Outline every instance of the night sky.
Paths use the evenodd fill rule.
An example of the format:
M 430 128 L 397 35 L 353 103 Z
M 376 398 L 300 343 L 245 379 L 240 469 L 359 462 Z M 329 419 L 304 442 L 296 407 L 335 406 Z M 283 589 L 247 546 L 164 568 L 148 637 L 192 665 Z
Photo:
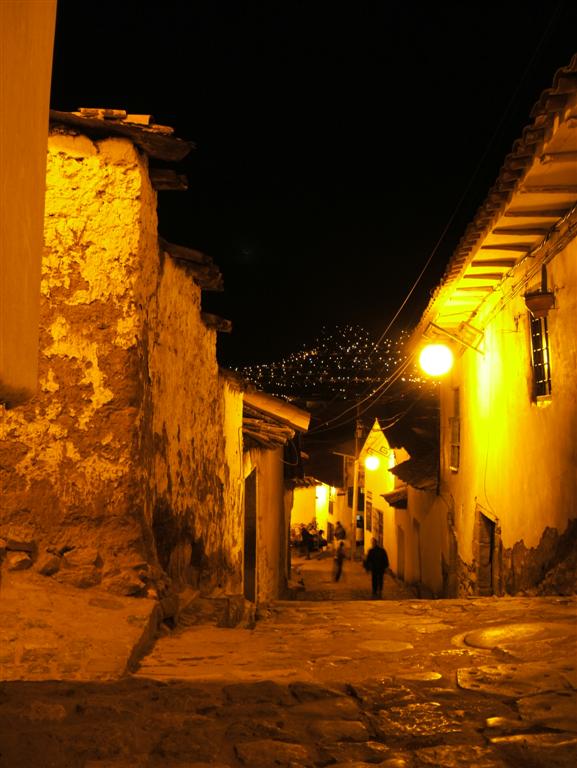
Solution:
M 178 137 L 195 142 L 197 148 L 176 168 L 190 179 L 188 192 L 159 192 L 159 232 L 165 239 L 207 252 L 223 272 L 225 293 L 203 295 L 203 308 L 233 321 L 233 333 L 219 335 L 219 361 L 230 366 L 277 359 L 313 340 L 323 325 L 360 322 L 378 337 L 386 329 L 440 240 L 424 275 L 390 333 L 415 324 L 460 237 L 497 176 L 505 156 L 530 120 L 530 108 L 577 49 L 577 2 L 426 3 L 364 2 L 203 0 L 199 2 L 85 2 L 58 0 L 51 108 L 108 107 L 154 115 L 156 122 L 174 127 Z

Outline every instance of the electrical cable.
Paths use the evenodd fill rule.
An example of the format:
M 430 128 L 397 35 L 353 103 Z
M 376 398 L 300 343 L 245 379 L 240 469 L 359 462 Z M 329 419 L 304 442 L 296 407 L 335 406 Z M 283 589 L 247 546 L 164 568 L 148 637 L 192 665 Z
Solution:
M 564 4 L 563 0 L 561 0 L 551 17 L 547 26 L 538 44 L 529 60 L 513 93 L 488 143 L 475 168 L 471 177 L 459 199 L 456 206 L 422 269 L 401 305 L 375 344 L 373 351 L 377 349 L 386 336 L 417 286 L 437 251 L 472 185 L 476 178 L 516 100 L 522 86 L 526 79 L 536 57 L 550 33 L 554 23 Z M 368 360 L 373 355 L 371 351 Z
M 389 378 L 384 381 L 368 396 L 361 400 L 356 402 L 334 417 L 324 422 L 315 429 L 309 430 L 308 434 L 315 434 L 321 431 L 327 431 L 328 425 L 339 420 L 339 424 L 331 428 L 334 429 L 343 426 L 354 419 L 345 419 L 345 422 L 340 421 L 344 416 L 352 411 L 357 411 L 356 418 L 367 411 L 368 407 L 361 412 L 359 411 L 359 407 L 368 401 L 374 399 L 375 394 L 382 390 L 380 396 L 370 403 L 370 408 L 379 400 L 393 383 L 398 379 L 413 360 L 414 354 L 407 357 L 405 361 L 394 371 Z
M 473 172 L 447 222 L 419 274 L 399 307 L 381 335 L 375 343 L 367 358 L 367 363 L 386 337 L 412 295 L 437 252 L 472 186 L 478 174 L 495 142 L 498 135 L 513 106 L 539 51 L 550 33 L 554 23 L 564 4 L 562 0 L 553 13 L 545 30 L 538 44 L 530 58 L 512 95 L 500 118 L 494 131 Z M 360 396 L 360 405 L 366 401 L 367 388 Z M 355 409 L 358 403 L 342 411 L 341 416 Z M 329 420 L 326 424 L 336 420 L 339 416 Z M 375 393 L 371 393 L 370 397 Z

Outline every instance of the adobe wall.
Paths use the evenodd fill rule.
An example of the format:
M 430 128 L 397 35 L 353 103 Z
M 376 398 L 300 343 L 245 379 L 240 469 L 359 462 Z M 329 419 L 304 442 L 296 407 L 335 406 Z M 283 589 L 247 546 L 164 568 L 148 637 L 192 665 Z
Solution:
M 205 328 L 200 317 L 201 290 L 186 269 L 159 252 L 155 194 L 149 182 L 146 161 L 128 140 L 111 138 L 93 142 L 85 136 L 55 132 L 49 137 L 39 356 L 40 393 L 29 403 L 0 413 L 0 537 L 8 542 L 8 566 L 36 568 L 56 579 L 84 587 L 98 585 L 123 594 L 166 594 L 171 586 L 157 564 L 166 569 L 177 587 L 187 584 L 210 590 L 239 591 L 241 583 L 240 432 L 243 405 L 240 393 L 218 376 L 215 331 Z
M 141 333 L 141 319 L 138 314 L 136 284 L 140 265 L 156 253 L 156 199 L 148 181 L 145 163 L 128 140 L 110 139 L 94 142 L 83 136 L 53 132 L 48 142 L 45 214 L 45 245 L 42 266 L 40 315 L 39 392 L 30 402 L 10 410 L 2 409 L 0 417 L 0 532 L 11 545 L 26 544 L 36 567 L 42 568 L 45 558 L 61 558 L 46 566 L 55 578 L 85 587 L 100 583 L 116 590 L 141 592 L 151 552 L 144 544 L 142 524 L 142 496 L 135 469 L 139 462 L 139 447 L 134 439 L 140 404 L 138 339 Z
M 205 327 L 200 318 L 201 292 L 186 267 L 165 256 L 161 260 L 156 286 L 146 314 L 144 343 L 148 372 L 144 385 L 143 421 L 140 432 L 144 454 L 144 485 L 146 489 L 146 518 L 152 528 L 161 565 L 178 585 L 190 584 L 205 593 L 217 591 L 240 592 L 242 583 L 242 519 L 240 507 L 240 488 L 241 466 L 239 432 L 242 421 L 242 399 L 240 391 L 234 393 L 232 384 L 220 378 L 216 358 L 216 332 Z

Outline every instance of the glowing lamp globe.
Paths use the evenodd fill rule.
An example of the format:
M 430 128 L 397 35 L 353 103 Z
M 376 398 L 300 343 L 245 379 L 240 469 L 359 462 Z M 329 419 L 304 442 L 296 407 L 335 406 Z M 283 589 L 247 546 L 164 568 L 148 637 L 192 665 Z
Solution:
M 371 471 L 376 470 L 379 466 L 380 462 L 378 457 L 374 455 L 370 455 L 366 457 L 364 463 L 366 469 Z
M 419 358 L 419 363 L 423 371 L 431 376 L 442 376 L 450 370 L 453 364 L 453 355 L 451 349 L 444 344 L 429 344 L 422 349 Z

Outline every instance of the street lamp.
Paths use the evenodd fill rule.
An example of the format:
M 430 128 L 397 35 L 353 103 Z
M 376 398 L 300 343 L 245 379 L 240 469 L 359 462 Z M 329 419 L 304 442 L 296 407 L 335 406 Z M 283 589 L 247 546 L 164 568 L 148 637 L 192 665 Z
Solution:
M 380 464 L 380 460 L 379 457 L 373 454 L 370 454 L 365 458 L 364 463 L 366 469 L 372 471 L 377 470 Z
M 451 349 L 446 344 L 438 343 L 432 343 L 426 345 L 421 351 L 419 357 L 419 362 L 420 366 L 425 373 L 431 376 L 441 376 L 447 373 L 453 367 L 453 354 Z

